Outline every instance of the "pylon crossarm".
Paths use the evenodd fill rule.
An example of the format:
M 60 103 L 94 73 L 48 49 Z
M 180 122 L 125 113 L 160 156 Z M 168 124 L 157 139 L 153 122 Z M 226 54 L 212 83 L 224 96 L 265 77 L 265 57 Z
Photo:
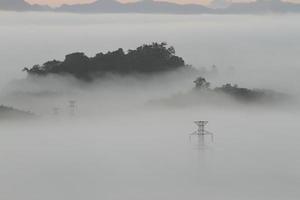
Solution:
M 197 130 L 190 134 L 190 140 L 192 135 L 193 136 L 194 135 L 204 139 L 205 134 L 206 135 L 210 135 L 212 139 L 213 142 L 214 138 L 214 134 L 211 132 L 205 130 L 205 125 L 209 124 L 208 123 L 208 121 L 195 121 L 195 123 L 198 127 L 198 130 Z

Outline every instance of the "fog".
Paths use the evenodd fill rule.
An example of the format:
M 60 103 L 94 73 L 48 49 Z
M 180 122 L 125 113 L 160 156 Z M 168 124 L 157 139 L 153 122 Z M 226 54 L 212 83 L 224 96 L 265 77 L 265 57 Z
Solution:
M 299 15 L 228 16 L 198 15 L 179 16 L 169 15 L 78 15 L 74 14 L 1 12 L 0 23 L 0 103 L 36 113 L 39 119 L 24 121 L 0 121 L 0 197 L 7 200 L 68 199 L 76 200 L 87 199 L 204 199 L 299 199 L 300 174 L 299 143 L 300 120 L 298 98 L 300 92 L 298 84 L 300 39 Z M 119 48 L 130 49 L 154 41 L 165 41 L 174 46 L 178 55 L 195 68 L 148 76 L 139 74 L 127 76 L 109 75 L 92 83 L 86 83 L 69 76 L 51 76 L 44 78 L 29 78 L 21 69 L 53 59 L 63 60 L 65 55 L 74 52 L 84 52 L 89 56 Z M 237 84 L 243 87 L 271 89 L 294 97 L 293 103 L 283 102 L 276 104 L 243 104 L 224 97 L 215 102 L 202 103 L 190 105 L 188 101 L 178 105 L 159 104 L 161 100 L 175 98 L 179 95 L 188 95 L 193 91 L 194 81 L 197 76 L 205 76 L 215 87 L 227 83 Z M 196 130 L 195 120 L 209 120 L 207 130 L 214 133 L 214 142 L 208 135 L 204 140 L 194 137 L 189 138 L 189 134 Z M 68 100 L 76 100 L 75 116 L 70 116 Z M 54 106 L 59 109 L 57 114 L 53 115 Z M 218 66 L 216 71 L 211 70 L 212 65 Z

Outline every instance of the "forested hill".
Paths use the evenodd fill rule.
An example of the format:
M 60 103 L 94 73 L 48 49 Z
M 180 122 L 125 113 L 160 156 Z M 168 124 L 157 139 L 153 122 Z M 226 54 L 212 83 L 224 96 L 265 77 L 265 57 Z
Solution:
M 16 109 L 14 108 L 1 105 L 0 106 L 0 120 L 7 119 L 31 119 L 35 117 L 36 117 L 33 113 Z
M 168 47 L 166 43 L 153 43 L 148 45 L 143 45 L 133 50 L 129 50 L 126 52 L 121 48 L 115 51 L 104 53 L 99 53 L 95 56 L 90 58 L 83 53 L 73 53 L 66 56 L 64 61 L 60 61 L 54 60 L 46 62 L 42 65 L 35 65 L 32 67 L 23 69 L 30 75 L 44 76 L 49 74 L 70 75 L 83 80 L 91 80 L 96 77 L 106 73 L 128 74 L 133 73 L 151 73 L 177 69 L 186 65 L 182 58 L 175 55 L 175 49 L 172 47 Z

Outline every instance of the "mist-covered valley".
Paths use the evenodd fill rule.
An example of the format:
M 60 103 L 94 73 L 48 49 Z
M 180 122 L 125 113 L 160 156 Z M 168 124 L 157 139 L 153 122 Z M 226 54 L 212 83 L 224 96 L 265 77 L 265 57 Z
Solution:
M 0 12 L 0 33 L 0 104 L 33 114 L 28 120 L 5 118 L 0 117 L 0 174 L 0 197 L 7 200 L 34 199 L 171 199 L 195 198 L 218 199 L 298 199 L 300 195 L 298 188 L 300 184 L 299 133 L 299 96 L 298 75 L 300 71 L 298 53 L 300 49 L 299 15 L 246 15 L 240 16 L 190 15 L 186 16 L 163 15 L 119 14 L 87 15 L 55 13 L 30 13 Z M 122 48 L 126 51 L 151 42 L 166 42 L 176 50 L 176 55 L 182 57 L 188 66 L 174 70 L 157 73 L 136 73 L 124 74 L 108 73 L 92 81 L 81 80 L 71 75 L 50 74 L 46 76 L 31 76 L 21 70 L 54 59 L 64 61 L 66 55 L 75 52 L 83 52 L 90 58 L 101 52 L 113 51 Z M 285 97 L 260 101 L 245 101 L 217 90 L 227 83 L 249 89 L 250 93 L 259 90 L 272 91 Z M 214 141 L 208 136 L 203 139 L 192 136 L 190 140 L 188 135 L 197 129 L 196 120 L 208 121 L 207 129 L 214 134 Z M 210 84 L 208 89 L 197 88 L 194 82 L 198 77 L 204 77 Z M 70 107 L 70 101 L 75 101 L 74 107 Z

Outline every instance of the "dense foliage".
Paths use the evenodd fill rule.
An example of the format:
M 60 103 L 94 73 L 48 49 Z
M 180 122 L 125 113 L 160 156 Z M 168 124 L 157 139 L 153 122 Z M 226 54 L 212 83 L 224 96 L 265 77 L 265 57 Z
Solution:
M 202 77 L 198 77 L 194 82 L 195 84 L 195 88 L 200 89 L 208 89 L 210 87 L 210 83 L 206 81 L 206 79 Z
M 218 92 L 222 92 L 227 94 L 240 100 L 249 101 L 258 100 L 267 97 L 267 96 L 266 92 L 261 90 L 257 90 L 245 88 L 238 87 L 237 85 L 226 84 L 222 86 L 214 89 L 214 90 Z
M 4 119 L 19 118 L 17 119 L 22 118 L 32 118 L 36 116 L 33 113 L 19 110 L 14 108 L 1 105 L 0 106 L 0 119 Z
M 136 73 L 146 73 L 159 72 L 169 70 L 176 69 L 185 65 L 184 61 L 182 58 L 175 55 L 175 51 L 173 47 L 167 47 L 167 43 L 153 43 L 149 45 L 143 45 L 133 50 L 128 50 L 127 54 L 121 48 L 113 52 L 99 53 L 94 57 L 89 58 L 83 53 L 75 53 L 67 55 L 63 62 L 55 60 L 46 62 L 42 65 L 34 65 L 31 69 L 25 68 L 23 69 L 30 74 L 40 75 L 57 74 L 69 74 L 81 79 L 89 80 L 96 76 L 106 73 L 117 73 L 121 74 Z
M 194 81 L 195 85 L 195 89 L 200 90 L 206 90 L 208 91 L 222 93 L 230 96 L 238 100 L 245 101 L 253 101 L 265 99 L 273 99 L 277 98 L 282 97 L 282 95 L 278 93 L 274 92 L 270 90 L 261 90 L 244 88 L 240 87 L 237 85 L 233 85 L 228 83 L 220 87 L 218 87 L 211 89 L 210 87 L 210 83 L 206 81 L 206 79 L 202 77 L 199 77 Z

